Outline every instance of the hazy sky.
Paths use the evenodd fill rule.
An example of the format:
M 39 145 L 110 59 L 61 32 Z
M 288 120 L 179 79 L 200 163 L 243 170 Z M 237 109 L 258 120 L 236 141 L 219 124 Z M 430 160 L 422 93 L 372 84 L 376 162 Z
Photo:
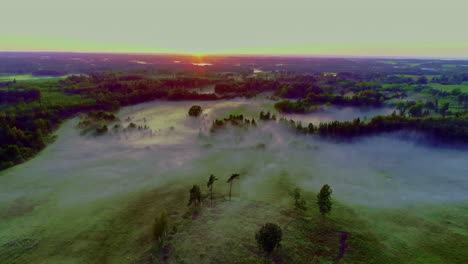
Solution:
M 301 1 L 287 0 L 254 1 L 234 0 L 230 1 L 212 0 L 179 1 L 139 0 L 120 1 L 112 0 L 6 0 L 2 5 L 0 20 L 0 51 L 66 51 L 89 52 L 143 52 L 199 53 L 284 54 L 339 55 L 362 55 L 468 57 L 468 0 L 369 0 Z

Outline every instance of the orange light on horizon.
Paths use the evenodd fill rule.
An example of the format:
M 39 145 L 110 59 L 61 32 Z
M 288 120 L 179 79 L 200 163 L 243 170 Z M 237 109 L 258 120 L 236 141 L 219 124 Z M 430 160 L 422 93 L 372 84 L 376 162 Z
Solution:
M 192 63 L 192 65 L 199 66 L 211 66 L 214 64 L 210 63 L 207 63 L 203 62 L 195 63 L 196 62 Z

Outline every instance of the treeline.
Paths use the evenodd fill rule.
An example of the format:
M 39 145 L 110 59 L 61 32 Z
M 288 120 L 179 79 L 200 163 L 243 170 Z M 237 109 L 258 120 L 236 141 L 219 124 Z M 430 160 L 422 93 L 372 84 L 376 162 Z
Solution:
M 240 81 L 236 81 L 232 80 L 227 82 L 222 82 L 215 85 L 215 93 L 222 95 L 232 95 L 249 98 L 254 96 L 262 92 L 271 91 L 275 91 L 279 86 L 279 82 L 274 80 L 259 79 L 253 78 L 247 78 L 246 80 Z
M 329 93 L 323 94 L 309 93 L 305 99 L 301 99 L 296 101 L 284 100 L 279 102 L 274 105 L 276 109 L 280 112 L 285 113 L 303 113 L 311 111 L 311 109 L 315 110 L 314 106 L 318 104 L 331 104 L 345 106 L 370 106 L 377 107 L 382 105 L 387 98 L 382 93 L 371 90 L 365 90 L 359 92 L 351 97 L 347 96 L 335 95 Z
M 23 102 L 24 103 L 28 103 L 34 101 L 39 100 L 41 96 L 41 94 L 40 90 L 36 89 L 24 89 L 22 90 L 8 90 L 4 91 L 0 90 L 0 104 L 14 104 Z
M 429 80 L 426 76 L 422 75 L 416 79 L 411 76 L 405 75 L 388 75 L 380 80 L 382 83 L 393 84 L 406 84 L 410 85 L 417 84 L 421 84 L 438 83 L 444 85 L 454 85 L 461 84 L 465 81 L 468 81 L 468 73 L 461 73 L 457 74 L 445 74 L 438 76 L 433 77 Z
M 231 115 L 227 118 L 221 119 L 216 119 L 214 120 L 210 129 L 210 132 L 213 133 L 217 132 L 219 130 L 224 128 L 228 125 L 229 125 L 242 128 L 247 128 L 251 126 L 256 126 L 257 124 L 254 118 L 250 119 L 244 118 L 244 116 L 242 115 Z
M 320 95 L 337 93 L 343 95 L 348 92 L 358 92 L 368 90 L 374 90 L 381 87 L 379 83 L 370 81 L 370 76 L 365 76 L 357 74 L 345 73 L 323 74 L 324 73 L 310 74 L 300 74 L 276 73 L 267 78 L 248 77 L 241 80 L 232 79 L 218 83 L 215 87 L 215 93 L 223 95 L 233 95 L 247 97 L 251 97 L 262 92 L 273 92 L 275 96 L 292 99 L 303 99 L 312 93 Z M 373 79 L 381 75 L 376 76 L 372 75 Z
M 102 108 L 108 110 L 115 110 L 122 106 L 131 105 L 158 99 L 165 100 L 217 100 L 222 98 L 212 93 L 203 94 L 193 91 L 193 89 L 205 86 L 215 82 L 216 81 L 204 78 L 181 77 L 176 79 L 151 79 L 135 75 L 129 75 L 121 76 L 114 74 L 94 74 L 88 77 L 86 76 L 71 76 L 60 82 L 63 88 L 66 93 L 83 95 L 95 99 Z
M 14 107 L 4 112 L 0 113 L 0 170 L 10 167 L 23 162 L 32 157 L 45 147 L 47 143 L 53 140 L 52 133 L 64 119 L 71 117 L 79 112 L 95 110 L 99 108 L 96 104 L 83 103 L 67 107 L 59 106 L 50 107 L 42 105 L 24 110 Z
M 421 132 L 431 137 L 436 141 L 451 143 L 452 142 L 468 142 L 468 115 L 457 117 L 453 116 L 441 117 L 436 117 L 414 118 L 399 115 L 395 114 L 384 116 L 377 116 L 371 119 L 370 122 L 361 122 L 358 117 L 352 121 L 334 121 L 317 125 L 309 124 L 305 127 L 299 122 L 295 122 L 294 120 L 280 119 L 280 123 L 284 124 L 294 129 L 299 133 L 320 135 L 322 137 L 338 139 L 350 139 L 356 137 L 377 134 L 402 130 L 409 130 Z
M 59 76 L 66 75 L 67 73 L 66 71 L 58 70 L 35 70 L 37 71 L 33 71 L 32 74 L 34 76 Z

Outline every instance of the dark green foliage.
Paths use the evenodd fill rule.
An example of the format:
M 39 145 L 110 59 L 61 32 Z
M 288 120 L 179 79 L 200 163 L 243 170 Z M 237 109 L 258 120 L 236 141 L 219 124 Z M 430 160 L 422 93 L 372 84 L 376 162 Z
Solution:
M 363 90 L 351 97 L 330 94 L 330 93 L 325 94 L 321 94 L 311 93 L 307 94 L 306 98 L 295 101 L 285 100 L 279 102 L 275 104 L 275 107 L 278 111 L 286 113 L 302 113 L 309 112 L 317 109 L 313 105 L 330 103 L 336 105 L 369 106 L 378 106 L 382 105 L 382 102 L 387 99 L 384 95 L 378 92 L 371 90 Z
M 304 198 L 302 197 L 301 193 L 301 189 L 297 187 L 298 188 L 295 188 L 293 192 L 294 204 L 295 208 L 301 210 L 306 210 L 307 208 L 306 206 L 306 202 Z
M 26 103 L 38 100 L 41 98 L 41 94 L 40 90 L 36 89 L 20 89 L 22 90 L 15 89 L 17 90 L 0 91 L 0 104 L 4 103 L 8 104 L 25 103 Z
M 282 239 L 282 231 L 280 227 L 276 224 L 272 223 L 268 223 L 264 225 L 255 233 L 255 238 L 260 249 L 269 254 L 276 248 L 280 247 L 280 243 Z
M 422 102 L 418 102 L 413 105 L 410 106 L 408 110 L 409 114 L 413 117 L 421 117 L 423 115 L 423 111 L 424 105 Z
M 322 137 L 343 140 L 351 139 L 357 137 L 362 136 L 402 130 L 410 130 L 422 132 L 430 137 L 426 138 L 435 143 L 441 142 L 445 143 L 468 142 L 468 115 L 464 115 L 440 117 L 422 117 L 414 118 L 393 114 L 386 116 L 377 116 L 371 119 L 371 121 L 366 123 L 362 122 L 357 118 L 352 121 L 334 121 L 326 123 L 320 123 L 317 127 L 310 123 L 307 127 L 303 127 L 300 123 L 293 120 L 280 119 L 280 123 L 292 128 L 299 133 L 317 134 Z
M 198 116 L 201 114 L 202 110 L 201 106 L 197 105 L 195 105 L 191 107 L 188 112 L 189 116 L 197 117 Z
M 279 102 L 275 103 L 274 107 L 280 112 L 285 113 L 304 113 L 308 112 L 311 105 L 309 104 L 304 100 L 298 100 L 295 102 L 288 100 L 284 100 Z
M 166 235 L 167 234 L 168 224 L 167 216 L 165 212 L 162 212 L 159 217 L 156 217 L 153 226 L 153 235 L 156 242 L 158 242 L 158 245 L 161 246 Z
M 259 117 L 259 119 L 263 121 L 276 120 L 276 116 L 273 114 L 272 116 L 269 111 L 266 113 L 265 113 L 262 111 L 261 110 Z
M 110 122 L 118 120 L 118 118 L 112 113 L 101 110 L 97 111 L 90 111 L 92 112 L 88 113 L 88 117 L 92 119 L 99 120 L 110 121 Z
M 445 116 L 446 115 L 449 108 L 450 103 L 448 102 L 444 102 L 446 103 L 443 103 L 439 110 L 441 115 Z
M 221 119 L 216 119 L 214 120 L 210 129 L 210 132 L 214 133 L 221 129 L 225 128 L 228 125 L 241 128 L 247 128 L 252 125 L 253 126 L 257 125 L 256 124 L 252 118 L 252 122 L 248 119 L 244 118 L 244 116 L 242 115 L 231 115 L 227 118 Z
M 320 212 L 323 216 L 329 214 L 332 208 L 332 203 L 331 198 L 332 190 L 328 184 L 325 184 L 321 189 L 318 195 L 317 196 L 317 202 L 319 209 Z
M 108 131 L 108 125 L 113 122 L 117 121 L 119 119 L 113 114 L 105 111 L 99 110 L 101 111 L 93 111 L 89 112 L 86 116 L 81 118 L 81 120 L 78 124 L 78 128 L 80 128 L 83 135 L 91 131 L 93 135 L 97 136 L 106 134 Z M 117 129 L 114 125 L 114 130 L 116 130 Z
M 201 200 L 201 191 L 199 186 L 197 185 L 192 185 L 194 186 L 190 189 L 190 193 L 188 206 L 194 205 L 197 206 L 200 204 Z

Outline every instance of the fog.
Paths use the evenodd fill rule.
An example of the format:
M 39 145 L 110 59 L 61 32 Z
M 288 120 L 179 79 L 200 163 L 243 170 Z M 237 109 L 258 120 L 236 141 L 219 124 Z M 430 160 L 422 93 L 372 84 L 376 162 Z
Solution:
M 433 204 L 466 202 L 468 198 L 468 151 L 446 148 L 434 148 L 390 135 L 363 138 L 351 143 L 336 143 L 324 141 L 312 136 L 298 135 L 274 122 L 260 122 L 257 128 L 244 129 L 230 128 L 210 136 L 209 129 L 213 118 L 237 114 L 257 117 L 259 111 L 271 109 L 271 101 L 232 100 L 221 102 L 155 102 L 124 108 L 119 114 L 122 126 L 132 123 L 149 126 L 148 130 L 121 131 L 98 137 L 87 135 L 81 136 L 76 126 L 77 118 L 65 122 L 57 133 L 58 139 L 32 160 L 0 173 L 0 244 L 21 237 L 52 235 L 68 230 L 72 227 L 84 229 L 124 206 L 127 200 L 140 193 L 174 183 L 187 185 L 187 191 L 192 184 L 200 184 L 204 189 L 209 174 L 215 174 L 220 180 L 215 190 L 226 194 L 228 186 L 225 182 L 231 173 L 241 173 L 241 178 L 233 185 L 233 194 L 236 198 L 288 204 L 290 198 L 286 195 L 293 186 L 299 186 L 305 191 L 316 192 L 324 183 L 332 186 L 334 199 L 350 206 L 382 207 L 397 208 L 417 204 Z M 336 113 L 337 119 L 350 120 L 356 117 L 371 116 L 388 110 L 364 111 L 352 108 L 330 109 L 323 113 L 310 114 L 306 117 L 317 122 L 330 120 Z M 200 104 L 204 110 L 200 118 L 188 117 L 187 112 L 192 104 Z

